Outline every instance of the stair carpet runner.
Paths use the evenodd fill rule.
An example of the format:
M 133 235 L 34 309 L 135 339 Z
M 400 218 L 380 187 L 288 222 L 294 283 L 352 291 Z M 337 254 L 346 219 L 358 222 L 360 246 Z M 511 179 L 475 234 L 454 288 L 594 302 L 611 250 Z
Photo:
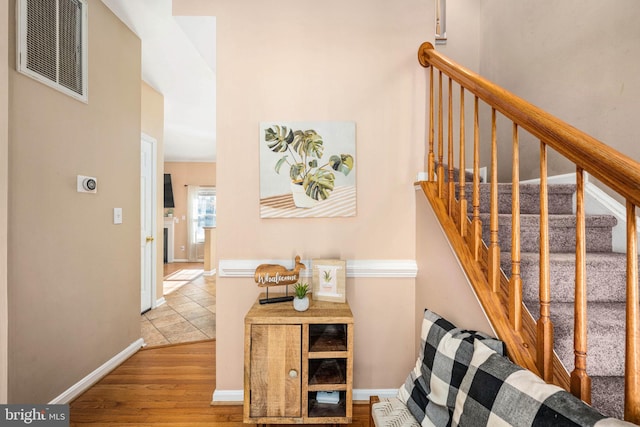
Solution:
M 624 389 L 626 254 L 612 252 L 612 228 L 618 223 L 615 217 L 608 215 L 586 215 L 586 257 L 588 336 L 587 372 L 592 380 L 592 406 L 608 416 L 623 418 Z M 554 327 L 555 351 L 569 373 L 574 369 L 573 336 L 574 317 L 576 217 L 573 213 L 575 185 L 565 184 L 549 184 L 548 189 L 551 308 L 551 317 Z M 521 272 L 524 303 L 535 320 L 539 318 L 539 242 L 540 238 L 539 215 L 540 198 L 538 184 L 520 184 L 521 238 Z M 512 184 L 499 184 L 499 243 L 501 250 L 501 267 L 507 277 L 511 277 L 511 228 Z M 490 184 L 481 184 L 480 207 L 484 241 L 488 246 L 490 234 Z M 466 191 L 470 216 L 473 208 L 471 201 L 472 187 L 468 183 Z

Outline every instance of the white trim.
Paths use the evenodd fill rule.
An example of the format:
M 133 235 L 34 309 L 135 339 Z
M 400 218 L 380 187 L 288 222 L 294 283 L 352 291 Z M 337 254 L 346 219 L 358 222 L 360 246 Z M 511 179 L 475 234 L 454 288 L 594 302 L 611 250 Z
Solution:
M 374 277 L 397 278 L 416 278 L 418 269 L 416 260 L 354 260 L 352 261 L 347 261 L 347 277 Z
M 366 277 L 405 278 L 416 278 L 418 269 L 416 260 L 347 260 L 347 277 L 353 278 Z M 286 260 L 265 259 L 261 260 L 220 260 L 218 266 L 218 277 L 243 278 L 254 277 L 255 269 L 262 264 L 277 264 L 282 265 L 288 268 L 293 268 L 293 260 Z M 301 277 L 311 277 L 311 260 L 303 260 L 301 261 L 307 267 L 299 273 Z
M 547 184 L 575 184 L 576 180 L 575 173 L 567 173 L 569 174 L 564 174 L 551 176 L 547 177 Z M 520 181 L 521 184 L 533 184 L 540 183 L 540 178 L 533 179 Z M 584 175 L 587 176 L 587 174 Z
M 353 401 L 369 401 L 370 396 L 377 396 L 383 398 L 389 398 L 396 397 L 398 393 L 398 389 L 396 388 L 394 389 L 353 389 Z
M 612 229 L 612 251 L 626 254 L 627 242 L 627 216 L 625 207 L 620 203 L 588 180 L 589 176 L 585 174 L 585 212 L 591 214 L 608 214 L 612 215 L 617 219 L 617 223 Z M 638 218 L 635 219 L 638 223 Z M 640 238 L 640 231 L 638 234 Z
M 243 402 L 244 398 L 244 390 L 221 390 L 215 389 L 212 396 L 212 402 L 218 403 L 225 402 Z
M 488 170 L 486 166 L 484 167 L 479 168 L 479 175 L 482 183 L 487 183 L 487 174 Z M 472 168 L 467 168 L 466 167 L 465 172 L 469 172 L 472 174 L 474 173 L 474 169 Z
M 203 274 L 205 276 L 214 276 L 216 274 L 217 270 L 215 268 L 209 271 L 204 271 Z
M 188 259 L 180 259 L 174 258 L 173 262 L 175 263 L 180 262 L 185 263 L 189 262 Z
M 156 308 L 166 303 L 166 299 L 164 297 L 160 297 L 162 298 L 156 300 L 155 302 L 155 306 L 151 308 Z
M 352 401 L 368 401 L 370 396 L 377 396 L 385 398 L 396 397 L 398 390 L 397 388 L 394 389 L 352 389 Z M 244 401 L 244 390 L 220 390 L 216 389 L 213 393 L 212 398 L 212 403 L 235 403 Z
M 94 384 L 105 376 L 144 346 L 144 340 L 141 338 L 132 343 L 126 348 L 68 389 L 57 397 L 48 403 L 50 404 L 67 404 L 84 392 Z

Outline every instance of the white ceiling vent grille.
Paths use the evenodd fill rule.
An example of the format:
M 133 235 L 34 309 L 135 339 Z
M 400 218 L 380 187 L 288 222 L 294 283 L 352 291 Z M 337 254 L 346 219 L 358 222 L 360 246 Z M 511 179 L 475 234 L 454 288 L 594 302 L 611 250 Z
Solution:
M 17 23 L 18 71 L 86 103 L 87 101 L 87 0 L 18 0 Z

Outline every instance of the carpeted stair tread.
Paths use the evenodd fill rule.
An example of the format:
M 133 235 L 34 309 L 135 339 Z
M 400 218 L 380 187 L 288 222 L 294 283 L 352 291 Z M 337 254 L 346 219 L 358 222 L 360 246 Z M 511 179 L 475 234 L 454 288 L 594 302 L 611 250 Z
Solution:
M 592 406 L 604 414 L 613 417 L 622 419 L 624 415 L 624 400 L 621 396 L 621 391 L 624 390 L 624 377 L 613 376 L 605 377 L 597 377 L 591 377 L 592 385 Z
M 588 301 L 601 302 L 622 302 L 626 300 L 626 254 L 609 252 L 607 253 L 586 253 L 586 262 L 587 294 Z M 549 268 L 552 302 L 570 302 L 574 300 L 575 294 L 575 253 L 549 253 L 550 263 Z M 530 301 L 538 299 L 539 291 L 539 253 L 526 253 L 521 253 L 520 271 L 523 284 L 523 299 Z M 511 252 L 501 252 L 501 267 L 507 277 L 511 277 Z
M 626 292 L 626 254 L 612 253 L 612 228 L 617 225 L 617 220 L 612 215 L 586 215 L 586 266 L 588 309 L 588 344 L 587 369 L 593 383 L 592 396 L 593 406 L 607 415 L 623 418 L 624 385 L 625 308 Z M 555 336 L 555 351 L 570 373 L 574 366 L 573 343 L 573 331 L 575 279 L 575 230 L 576 224 L 574 195 L 576 186 L 572 184 L 549 184 L 548 189 L 550 260 L 551 312 Z M 539 309 L 539 267 L 540 207 L 539 184 L 521 184 L 519 188 L 520 197 L 521 257 L 520 269 L 523 282 L 523 298 L 527 307 L 537 320 Z M 508 278 L 511 274 L 510 253 L 512 244 L 511 239 L 512 187 L 511 183 L 498 184 L 499 225 L 499 242 L 501 250 L 501 266 Z M 489 246 L 490 228 L 490 184 L 480 184 L 480 208 L 483 227 L 483 240 Z M 467 181 L 465 188 L 469 217 L 472 213 L 472 184 Z
M 590 215 L 585 218 L 587 252 L 610 252 L 612 248 L 612 229 L 617 223 L 617 219 L 611 215 Z M 549 215 L 548 221 L 549 227 L 549 244 L 551 252 L 575 252 L 575 237 L 576 217 L 572 215 Z M 540 223 L 539 215 L 525 214 L 520 216 L 521 252 L 535 252 L 539 250 Z M 498 214 L 498 238 L 500 247 L 504 251 L 511 251 L 511 244 L 512 216 L 508 214 Z M 482 222 L 483 240 L 488 244 L 490 237 L 490 214 L 484 213 L 479 215 Z
M 587 373 L 591 376 L 624 376 L 625 335 L 625 316 L 626 310 L 625 303 L 604 303 L 590 302 L 587 307 L 588 329 Z M 551 318 L 554 325 L 555 351 L 569 372 L 574 369 L 573 336 L 574 316 L 574 303 L 552 303 L 551 308 Z M 539 316 L 539 304 L 535 302 L 530 302 L 525 304 L 536 320 Z
M 575 192 L 575 185 L 571 184 L 548 185 L 548 205 L 550 214 L 572 214 L 574 206 L 573 195 Z M 519 194 L 520 198 L 520 210 L 521 214 L 539 214 L 540 208 L 539 184 L 521 184 Z M 500 183 L 498 186 L 498 197 L 499 213 L 512 214 L 512 183 Z M 480 184 L 480 212 L 489 212 L 490 200 L 490 184 Z M 472 184 L 468 183 L 465 186 L 465 195 L 468 201 L 468 212 L 471 213 L 473 209 L 472 202 Z

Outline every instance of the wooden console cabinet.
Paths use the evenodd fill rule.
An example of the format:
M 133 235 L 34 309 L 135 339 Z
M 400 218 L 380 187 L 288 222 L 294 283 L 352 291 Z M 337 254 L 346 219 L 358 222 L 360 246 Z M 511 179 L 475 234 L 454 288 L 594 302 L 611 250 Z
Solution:
M 304 312 L 295 312 L 291 302 L 261 304 L 257 301 L 245 316 L 244 383 L 244 422 L 262 424 L 295 424 L 312 423 L 343 424 L 350 423 L 352 418 L 353 338 L 353 317 L 348 303 L 336 303 L 311 300 L 309 309 Z M 319 403 L 316 399 L 318 392 L 338 392 L 339 403 Z

